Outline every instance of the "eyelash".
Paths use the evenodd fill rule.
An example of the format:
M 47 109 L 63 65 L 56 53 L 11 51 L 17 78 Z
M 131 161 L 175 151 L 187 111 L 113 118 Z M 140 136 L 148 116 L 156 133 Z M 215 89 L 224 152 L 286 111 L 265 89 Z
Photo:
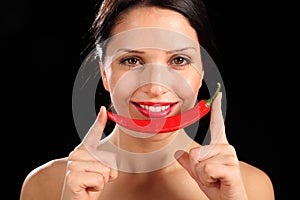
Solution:
M 186 56 L 178 55 L 175 56 L 174 55 L 168 63 L 168 65 L 172 65 L 170 66 L 176 69 L 181 70 L 185 68 L 189 65 L 191 64 L 191 59 Z M 120 61 L 120 65 L 121 64 L 128 66 L 130 68 L 138 67 L 139 66 L 144 64 L 144 63 L 140 57 L 133 56 L 129 56 L 124 58 L 123 57 Z M 139 62 L 139 64 L 130 64 L 129 61 L 134 58 L 135 62 Z M 181 59 L 182 64 L 176 64 L 175 61 L 177 59 Z
M 177 56 L 172 57 L 171 62 L 170 64 L 176 69 L 184 69 L 192 63 L 190 58 L 186 56 L 179 55 L 175 55 Z M 182 62 L 183 63 L 179 64 L 174 63 L 176 59 L 180 59 Z
M 130 67 L 136 67 L 138 65 L 143 65 L 143 63 L 141 61 L 142 59 L 138 57 L 134 56 L 129 56 L 124 58 L 123 57 L 120 61 L 120 64 L 122 64 L 126 65 Z M 135 59 L 136 61 L 142 63 L 140 64 L 131 64 L 128 62 L 132 59 Z

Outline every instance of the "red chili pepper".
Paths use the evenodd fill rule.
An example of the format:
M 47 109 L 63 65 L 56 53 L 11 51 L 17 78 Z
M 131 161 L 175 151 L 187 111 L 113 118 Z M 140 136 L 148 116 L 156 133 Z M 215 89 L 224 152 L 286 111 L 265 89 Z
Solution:
M 214 99 L 215 99 L 221 88 L 220 83 L 218 83 L 218 87 L 212 98 L 206 100 L 202 100 L 193 108 L 181 114 L 180 114 L 166 118 L 162 118 L 147 120 L 133 119 L 129 118 L 107 111 L 107 114 L 110 119 L 121 126 L 131 130 L 146 133 L 162 133 L 175 131 L 179 129 L 184 128 L 192 124 L 204 116 L 210 111 L 211 105 Z

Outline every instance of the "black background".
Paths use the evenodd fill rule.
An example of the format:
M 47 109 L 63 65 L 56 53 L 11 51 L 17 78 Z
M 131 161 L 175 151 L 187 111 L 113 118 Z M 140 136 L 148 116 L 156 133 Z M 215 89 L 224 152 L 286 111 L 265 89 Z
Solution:
M 28 173 L 35 168 L 48 161 L 57 158 L 66 156 L 80 141 L 75 129 L 72 113 L 72 93 L 73 85 L 77 71 L 84 57 L 81 53 L 87 44 L 88 38 L 87 32 L 93 20 L 96 1 L 72 1 L 68 0 L 60 1 L 33 1 L 26 0 L 6 2 L 1 7 L 1 19 L 2 95 L 3 108 L 9 112 L 2 112 L 5 118 L 3 136 L 3 166 L 11 184 L 8 188 L 12 190 L 12 199 L 18 199 L 22 183 Z M 206 2 L 213 26 L 221 60 L 220 69 L 226 89 L 227 101 L 226 129 L 229 141 L 237 150 L 239 158 L 262 169 L 269 175 L 273 182 L 277 199 L 281 198 L 284 190 L 280 185 L 280 163 L 281 156 L 275 139 L 280 131 L 280 126 L 278 113 L 274 109 L 274 84 L 274 55 L 271 53 L 274 49 L 273 11 L 269 4 L 264 6 L 260 1 L 221 1 L 211 0 Z

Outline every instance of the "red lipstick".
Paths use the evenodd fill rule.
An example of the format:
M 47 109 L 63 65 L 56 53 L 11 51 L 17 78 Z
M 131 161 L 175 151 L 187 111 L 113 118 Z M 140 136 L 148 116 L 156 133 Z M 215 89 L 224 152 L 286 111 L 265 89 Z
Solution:
M 195 122 L 204 116 L 210 111 L 211 105 L 213 101 L 219 93 L 220 89 L 220 83 L 218 83 L 218 87 L 212 98 L 206 100 L 202 100 L 193 108 L 183 113 L 173 116 L 164 118 L 160 118 L 149 120 L 145 120 L 133 119 L 129 118 L 107 111 L 107 114 L 110 119 L 121 126 L 131 130 L 146 133 L 162 133 L 175 131 L 188 126 Z
M 171 102 L 131 102 L 137 109 L 140 113 L 149 118 L 161 118 L 165 117 L 169 114 L 170 114 L 174 107 L 177 103 Z

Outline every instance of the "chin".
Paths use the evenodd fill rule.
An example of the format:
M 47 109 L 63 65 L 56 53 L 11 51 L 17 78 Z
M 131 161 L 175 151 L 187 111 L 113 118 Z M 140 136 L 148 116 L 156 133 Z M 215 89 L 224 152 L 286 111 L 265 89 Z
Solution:
M 120 128 L 124 133 L 136 138 L 139 138 L 144 140 L 153 141 L 162 141 L 170 138 L 171 136 L 176 135 L 177 131 L 162 133 L 144 133 L 131 130 L 128 129 L 123 127 L 120 127 Z

